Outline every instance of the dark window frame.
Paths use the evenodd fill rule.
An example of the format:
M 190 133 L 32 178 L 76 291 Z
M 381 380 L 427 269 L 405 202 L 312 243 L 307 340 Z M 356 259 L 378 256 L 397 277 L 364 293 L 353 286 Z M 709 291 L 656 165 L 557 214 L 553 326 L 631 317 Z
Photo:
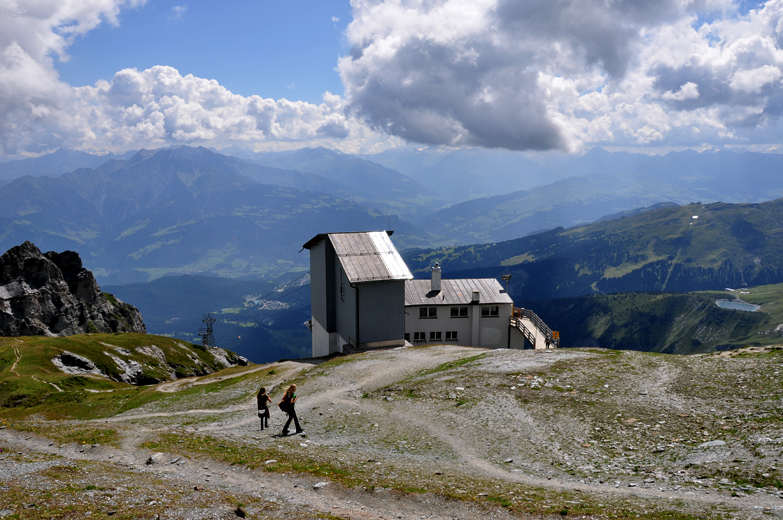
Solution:
M 419 307 L 419 319 L 437 319 L 437 307 L 427 306 L 429 307 Z
M 490 318 L 499 317 L 499 305 L 487 305 L 481 307 L 481 318 Z
M 467 306 L 452 306 L 450 309 L 450 318 L 465 318 L 469 317 L 468 308 Z

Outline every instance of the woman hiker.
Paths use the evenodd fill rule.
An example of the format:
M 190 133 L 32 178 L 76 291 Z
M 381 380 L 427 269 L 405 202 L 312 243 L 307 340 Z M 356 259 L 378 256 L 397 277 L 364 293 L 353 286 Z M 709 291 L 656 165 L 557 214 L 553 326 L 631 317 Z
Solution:
M 299 424 L 295 409 L 295 403 L 297 399 L 295 392 L 297 388 L 297 384 L 291 384 L 288 388 L 281 403 L 281 409 L 288 414 L 288 419 L 282 431 L 282 435 L 289 435 L 289 426 L 292 420 L 295 422 L 296 434 L 304 433 Z
M 257 395 L 257 400 L 258 414 L 261 424 L 261 430 L 263 431 L 265 427 L 269 428 L 268 421 L 270 414 L 268 405 L 271 401 L 270 397 L 266 393 L 265 387 L 261 387 Z

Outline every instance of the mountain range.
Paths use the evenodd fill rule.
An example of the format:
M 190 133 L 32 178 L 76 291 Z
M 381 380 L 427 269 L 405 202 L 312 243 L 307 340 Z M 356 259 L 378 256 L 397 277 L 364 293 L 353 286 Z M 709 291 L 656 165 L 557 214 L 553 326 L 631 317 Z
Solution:
M 77 249 L 102 283 L 144 281 L 169 273 L 200 273 L 236 277 L 258 277 L 308 265 L 297 253 L 302 243 L 317 232 L 395 228 L 397 248 L 487 243 L 511 240 L 545 230 L 581 225 L 664 203 L 682 205 L 693 201 L 760 202 L 783 196 L 782 155 L 726 151 L 697 153 L 690 151 L 651 156 L 595 149 L 581 156 L 534 155 L 486 150 L 399 150 L 361 157 L 321 148 L 259 153 L 231 149 L 239 158 L 204 149 L 183 146 L 158 150 L 141 150 L 128 159 L 63 150 L 34 159 L 1 163 L 5 176 L 19 176 L 0 188 L 0 249 L 31 239 L 46 249 Z M 372 158 L 404 169 L 405 174 L 376 162 Z M 56 173 L 75 165 L 83 166 L 64 174 Z
M 627 291 L 684 291 L 709 290 L 783 282 L 783 199 L 758 204 L 696 203 L 680 206 L 667 206 L 630 216 L 567 229 L 560 228 L 513 240 L 496 243 L 425 250 L 410 250 L 403 254 L 414 275 L 426 276 L 434 262 L 440 262 L 444 278 L 499 277 L 504 274 L 513 274 L 509 292 L 515 300 L 535 300 Z
M 96 168 L 82 168 L 57 177 L 21 177 L 0 188 L 0 249 L 4 250 L 29 239 L 44 249 L 79 250 L 85 263 L 103 283 L 123 283 L 148 280 L 171 272 L 205 272 L 230 276 L 257 276 L 307 265 L 307 257 L 298 253 L 302 244 L 323 229 L 348 231 L 385 228 L 390 220 L 383 214 L 354 202 L 321 192 L 259 182 L 277 180 L 282 174 L 277 170 L 250 164 L 200 148 L 179 147 L 154 151 L 142 150 L 127 160 L 111 160 Z M 422 245 L 428 242 L 426 234 L 404 221 L 391 219 L 397 232 L 396 239 L 400 245 Z M 296 177 L 288 176 L 288 182 L 299 182 Z

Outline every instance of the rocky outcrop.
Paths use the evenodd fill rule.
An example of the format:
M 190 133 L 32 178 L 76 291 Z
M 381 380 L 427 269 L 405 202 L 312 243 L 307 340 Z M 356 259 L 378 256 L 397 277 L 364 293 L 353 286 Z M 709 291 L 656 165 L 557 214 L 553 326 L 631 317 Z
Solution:
M 26 242 L 10 249 L 0 257 L 0 336 L 30 336 L 34 335 L 61 336 L 92 332 L 147 332 L 138 309 L 121 301 L 109 294 L 102 293 L 92 273 L 84 268 L 78 254 L 71 251 L 42 253 L 32 242 Z

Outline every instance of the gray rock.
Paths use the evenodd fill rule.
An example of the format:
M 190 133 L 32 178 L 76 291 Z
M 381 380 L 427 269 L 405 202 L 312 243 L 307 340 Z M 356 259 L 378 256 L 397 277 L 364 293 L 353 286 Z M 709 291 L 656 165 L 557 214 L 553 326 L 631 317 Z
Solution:
M 702 448 L 704 448 L 720 446 L 725 446 L 727 442 L 720 440 L 714 440 L 702 444 L 697 447 Z
M 146 462 L 147 465 L 151 465 L 153 464 L 160 463 L 162 459 L 163 455 L 162 453 L 155 453 L 148 458 Z
M 136 308 L 102 292 L 91 272 L 84 268 L 78 254 L 71 251 L 42 253 L 35 245 L 28 241 L 19 246 L 13 247 L 0 256 L 0 336 L 64 336 L 92 332 L 147 332 L 141 316 Z
M 325 482 L 318 482 L 312 487 L 315 489 L 319 489 L 327 485 L 327 483 Z

